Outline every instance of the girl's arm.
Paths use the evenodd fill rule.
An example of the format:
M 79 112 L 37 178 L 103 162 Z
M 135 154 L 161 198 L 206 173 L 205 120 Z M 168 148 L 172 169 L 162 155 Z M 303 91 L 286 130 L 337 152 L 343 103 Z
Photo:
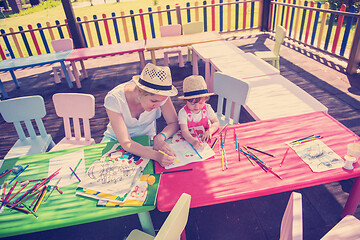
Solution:
M 122 114 L 106 109 L 107 114 L 109 118 L 110 122 L 118 141 L 124 150 L 131 153 L 142 157 L 151 159 L 155 160 L 159 162 L 162 167 L 167 166 L 173 163 L 174 157 L 166 156 L 156 151 L 149 147 L 144 146 L 136 142 L 131 139 L 126 125 L 123 118 Z
M 171 156 L 175 156 L 175 154 L 170 147 L 165 141 L 163 134 L 167 137 L 165 138 L 168 138 L 178 131 L 179 127 L 178 121 L 177 114 L 170 98 L 170 96 L 167 101 L 161 106 L 161 110 L 167 125 L 161 132 L 162 134 L 159 134 L 154 137 L 153 148 L 156 150 L 161 150 L 167 154 Z
M 209 128 L 202 137 L 202 141 L 204 142 L 208 142 L 208 141 L 211 137 L 218 129 L 220 124 L 218 119 L 217 118 L 216 116 L 215 118 L 214 118 L 210 120 L 211 124 L 211 126 Z
M 195 137 L 192 136 L 188 128 L 187 124 L 180 124 L 180 130 L 181 128 L 182 135 L 185 139 L 187 141 L 196 149 L 201 149 L 203 148 L 203 144 L 199 142 L 199 140 Z

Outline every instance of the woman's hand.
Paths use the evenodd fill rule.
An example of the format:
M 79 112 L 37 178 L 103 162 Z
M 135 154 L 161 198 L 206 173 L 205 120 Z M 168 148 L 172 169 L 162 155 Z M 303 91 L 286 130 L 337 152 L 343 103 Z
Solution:
M 166 167 L 172 164 L 175 160 L 175 158 L 170 156 L 164 155 L 162 153 L 162 155 L 159 160 L 159 162 L 158 160 L 159 164 L 163 167 Z
M 205 130 L 205 132 L 202 137 L 203 138 L 201 138 L 204 143 L 207 143 L 211 137 L 211 133 L 209 128 L 206 132 Z
M 164 141 L 164 137 L 163 136 L 158 134 L 158 135 L 155 136 L 153 142 L 153 149 L 157 151 L 160 150 L 169 155 L 170 156 L 174 157 L 176 156 L 172 149 L 170 148 L 169 144 Z

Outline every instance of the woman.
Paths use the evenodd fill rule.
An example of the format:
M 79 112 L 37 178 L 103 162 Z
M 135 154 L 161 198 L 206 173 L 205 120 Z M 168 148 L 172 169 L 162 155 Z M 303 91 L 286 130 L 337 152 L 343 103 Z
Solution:
M 172 84 L 172 79 L 169 67 L 161 67 L 148 63 L 144 68 L 141 74 L 133 77 L 131 81 L 119 85 L 109 92 L 105 98 L 105 108 L 110 121 L 105 132 L 102 142 L 118 140 L 121 146 L 127 151 L 133 154 L 158 161 L 162 167 L 170 165 L 175 159 L 175 155 L 165 140 L 174 134 L 178 129 L 177 115 L 170 97 L 177 95 L 178 91 Z M 143 146 L 130 138 L 143 135 L 149 135 L 153 140 L 153 148 Z M 161 115 L 161 111 L 167 124 L 167 125 L 160 133 L 156 135 L 155 122 Z M 157 150 L 163 151 L 167 156 L 157 151 Z

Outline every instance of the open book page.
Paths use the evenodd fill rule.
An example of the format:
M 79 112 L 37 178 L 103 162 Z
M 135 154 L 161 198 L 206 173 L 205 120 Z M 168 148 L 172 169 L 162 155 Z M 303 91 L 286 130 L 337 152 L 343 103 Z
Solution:
M 339 156 L 330 148 L 319 139 L 299 144 L 292 144 L 289 142 L 286 144 L 291 147 L 304 162 L 309 165 L 309 166 L 313 172 L 321 172 L 333 169 L 340 168 L 344 166 L 344 160 Z
M 202 149 L 196 149 L 199 154 L 199 156 L 196 152 L 188 142 L 182 137 L 181 132 L 182 131 L 178 131 L 178 132 L 174 134 L 172 138 L 170 139 L 171 141 L 169 144 L 172 149 L 176 155 L 176 160 L 173 164 L 166 167 L 165 168 L 165 169 L 169 169 L 185 165 L 193 162 L 202 161 L 207 159 L 215 155 L 214 151 L 210 148 L 208 144 L 204 143 L 203 142 L 204 148 Z

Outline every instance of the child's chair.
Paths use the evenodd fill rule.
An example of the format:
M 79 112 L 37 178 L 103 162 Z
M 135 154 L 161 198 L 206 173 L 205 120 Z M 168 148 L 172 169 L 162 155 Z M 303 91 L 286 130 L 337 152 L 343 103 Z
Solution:
M 247 97 L 249 89 L 248 83 L 241 81 L 241 80 L 219 72 L 216 72 L 213 79 L 214 83 L 214 93 L 218 95 L 217 114 L 219 121 L 221 126 L 226 125 L 227 123 L 231 124 L 235 124 L 239 123 L 240 114 L 241 106 L 245 104 Z M 226 99 L 226 106 L 224 111 L 223 107 L 224 103 L 224 99 Z M 222 113 L 225 112 L 225 115 Z
M 180 24 L 175 24 L 177 25 L 170 25 L 160 26 L 160 29 L 161 37 L 177 36 L 181 35 L 181 33 L 182 29 Z M 168 48 L 164 49 L 164 65 L 167 66 L 169 65 L 169 54 L 178 54 L 179 63 L 179 67 L 184 67 L 184 62 L 182 57 L 181 48 L 179 47 L 175 47 L 173 48 Z
M 73 45 L 73 40 L 69 38 L 70 39 L 64 39 L 52 40 L 51 43 L 53 48 L 55 52 L 65 51 L 66 50 L 70 50 L 74 48 Z M 54 75 L 54 79 L 55 83 L 59 83 L 61 82 L 58 74 L 58 70 L 60 70 L 61 76 L 63 79 L 65 76 L 60 64 L 57 64 L 52 67 L 52 68 Z M 70 70 L 70 64 L 65 64 L 71 80 L 73 83 L 75 80 L 72 70 L 71 72 Z M 77 69 L 73 69 L 73 71 L 77 71 Z
M 0 101 L 0 112 L 5 121 L 9 123 L 13 123 L 17 132 L 19 138 L 9 151 L 4 158 L 5 159 L 29 155 L 46 152 L 47 149 L 52 147 L 55 145 L 52 139 L 51 135 L 47 134 L 46 130 L 42 121 L 42 118 L 46 115 L 46 111 L 44 101 L 42 97 L 37 95 L 38 96 L 32 96 L 9 99 L 9 100 Z M 21 122 L 24 122 L 28 133 L 30 137 L 26 137 L 24 130 L 23 130 Z M 34 119 L 39 132 L 39 136 L 35 131 L 32 121 Z
M 65 137 L 58 143 L 55 146 L 51 151 L 55 151 L 74 147 L 95 144 L 94 138 L 91 138 L 90 123 L 89 119 L 95 116 L 95 100 L 94 96 L 89 94 L 73 93 L 58 93 L 53 95 L 53 100 L 55 108 L 56 114 L 63 119 L 65 133 Z M 84 137 L 81 136 L 80 118 L 82 119 L 83 127 L 83 131 Z M 70 118 L 72 118 L 74 134 L 76 136 L 72 136 L 71 129 Z
M 275 68 L 279 69 L 279 62 L 280 58 L 279 54 L 281 45 L 283 43 L 286 33 L 286 29 L 283 27 L 279 25 L 276 27 L 275 40 L 275 45 L 273 51 L 256 51 L 254 54 L 265 61 L 270 62 Z
M 138 239 L 145 240 L 149 239 L 164 240 L 179 240 L 182 233 L 185 228 L 188 219 L 191 197 L 189 194 L 183 193 L 178 200 L 176 204 L 168 216 L 158 233 L 155 237 L 136 229 L 131 232 L 127 239 L 128 240 L 140 240 Z
M 342 240 L 340 239 L 349 240 L 353 240 L 360 239 L 360 230 L 359 232 L 360 226 L 360 220 L 355 217 L 352 215 L 347 215 L 339 222 L 328 232 L 319 240 Z
M 203 32 L 203 27 L 204 23 L 199 21 L 195 22 L 184 23 L 182 26 L 183 30 L 183 35 L 193 34 Z M 192 46 L 188 46 L 188 48 L 187 61 L 190 62 L 192 61 Z
M 292 192 L 282 219 L 281 225 L 280 236 L 280 240 L 302 240 L 303 238 L 302 209 L 302 197 L 301 193 L 293 192 Z

